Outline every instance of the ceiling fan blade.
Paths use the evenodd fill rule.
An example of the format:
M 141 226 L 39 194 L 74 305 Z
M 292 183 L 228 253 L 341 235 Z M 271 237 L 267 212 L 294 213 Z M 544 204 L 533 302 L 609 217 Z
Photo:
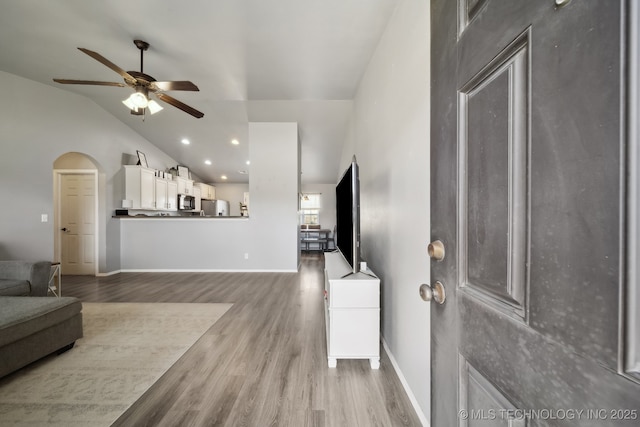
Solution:
M 59 79 L 58 79 L 53 79 L 55 82 L 63 84 L 68 84 L 89 85 L 110 86 L 123 87 L 127 86 L 123 83 L 111 82 L 96 81 L 82 80 Z
M 108 67 L 122 76 L 126 80 L 131 82 L 135 84 L 136 79 L 124 70 L 113 63 L 96 52 L 90 50 L 85 48 L 78 47 L 79 50 L 90 56 L 104 65 Z
M 156 93 L 156 95 L 160 100 L 169 104 L 197 118 L 202 118 L 205 114 L 189 106 L 174 98 L 163 93 Z
M 151 90 L 170 91 L 178 90 L 181 91 L 199 91 L 199 88 L 193 83 L 189 81 L 156 81 L 151 83 Z

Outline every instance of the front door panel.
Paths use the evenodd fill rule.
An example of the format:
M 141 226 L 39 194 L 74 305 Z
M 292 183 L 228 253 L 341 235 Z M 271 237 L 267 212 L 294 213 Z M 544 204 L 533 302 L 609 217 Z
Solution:
M 460 258 L 461 286 L 477 297 L 510 315 L 525 318 L 527 235 L 528 205 L 527 201 L 528 173 L 529 67 L 529 30 L 519 36 L 458 91 L 458 162 L 459 248 L 466 256 Z
M 432 305 L 432 426 L 510 425 L 593 425 L 640 425 L 640 384 L 620 373 L 623 306 L 620 302 L 624 267 L 624 180 L 624 80 L 625 1 L 573 0 L 561 8 L 552 0 L 436 0 L 432 2 L 432 153 L 431 173 L 432 239 L 445 242 L 446 259 L 432 263 L 432 280 L 444 283 L 448 298 L 443 306 Z

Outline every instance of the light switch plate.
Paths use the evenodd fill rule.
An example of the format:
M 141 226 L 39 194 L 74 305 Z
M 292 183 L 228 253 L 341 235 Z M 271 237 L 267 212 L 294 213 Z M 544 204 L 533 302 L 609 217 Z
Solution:
M 48 222 L 48 214 L 41 214 L 41 222 L 45 223 Z

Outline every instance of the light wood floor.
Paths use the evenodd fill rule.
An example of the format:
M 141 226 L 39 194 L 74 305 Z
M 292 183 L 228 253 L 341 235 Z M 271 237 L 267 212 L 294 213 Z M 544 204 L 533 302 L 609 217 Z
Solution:
M 420 426 L 419 421 L 382 347 L 380 370 L 370 370 L 368 360 L 339 360 L 336 369 L 327 368 L 323 299 L 323 258 L 321 254 L 303 255 L 300 273 L 123 273 L 107 277 L 63 276 L 64 296 L 75 296 L 86 302 L 171 302 L 234 303 L 233 307 L 154 385 L 117 420 L 116 426 L 364 426 Z

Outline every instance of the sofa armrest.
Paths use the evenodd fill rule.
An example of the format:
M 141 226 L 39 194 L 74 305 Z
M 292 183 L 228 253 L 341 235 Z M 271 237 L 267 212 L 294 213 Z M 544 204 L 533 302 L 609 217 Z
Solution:
M 31 288 L 31 296 L 47 296 L 49 279 L 51 268 L 51 262 L 47 261 L 0 261 L 0 279 L 28 280 Z
M 51 261 L 38 261 L 33 263 L 30 273 L 31 293 L 32 296 L 47 296 L 48 292 L 48 288 L 50 275 L 51 271 Z

